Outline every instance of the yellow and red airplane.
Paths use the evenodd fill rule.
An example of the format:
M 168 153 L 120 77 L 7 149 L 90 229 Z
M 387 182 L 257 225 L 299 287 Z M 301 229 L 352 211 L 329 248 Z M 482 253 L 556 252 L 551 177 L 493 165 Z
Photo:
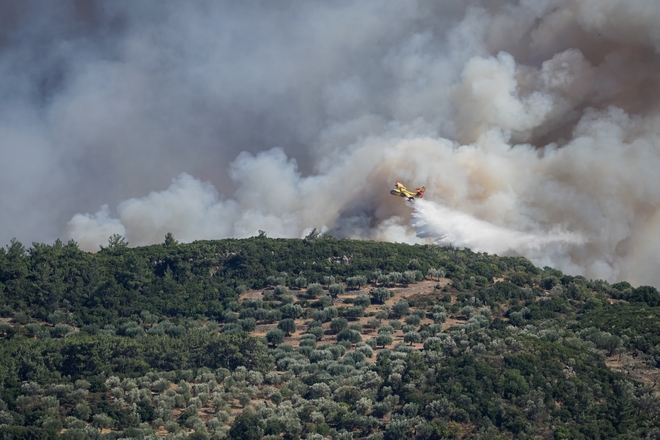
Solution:
M 395 189 L 391 190 L 390 194 L 401 197 L 406 198 L 410 201 L 414 201 L 415 198 L 422 198 L 424 194 L 426 187 L 424 186 L 420 188 L 416 188 L 415 192 L 408 190 L 401 182 L 397 180 L 395 184 Z

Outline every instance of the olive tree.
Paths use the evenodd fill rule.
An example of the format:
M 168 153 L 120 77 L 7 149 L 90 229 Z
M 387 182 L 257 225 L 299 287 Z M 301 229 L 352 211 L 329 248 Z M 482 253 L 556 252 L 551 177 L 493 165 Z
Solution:
M 332 320 L 330 324 L 330 328 L 333 332 L 338 333 L 348 327 L 348 321 L 344 318 L 337 318 L 333 320 Z
M 405 271 L 403 275 L 404 279 L 407 284 L 413 284 L 424 279 L 424 277 L 423 273 L 419 270 L 412 270 L 408 271 Z
M 441 324 L 445 322 L 447 318 L 447 314 L 444 312 L 433 313 L 433 321 L 436 323 Z
M 296 325 L 294 320 L 290 318 L 286 318 L 286 319 L 281 320 L 278 324 L 277 328 L 281 330 L 288 336 L 296 331 Z
M 280 284 L 281 285 L 277 285 L 274 289 L 274 296 L 277 300 L 278 299 L 283 295 L 285 295 L 288 293 L 286 288 L 284 285 Z
M 378 304 L 382 304 L 386 302 L 391 296 L 391 292 L 387 289 L 383 287 L 380 287 L 375 289 L 371 289 L 370 293 L 374 303 Z
M 305 288 L 307 285 L 307 279 L 304 277 L 300 276 L 294 280 L 294 286 L 299 289 Z
M 319 340 L 323 339 L 324 333 L 324 331 L 322 327 L 314 327 L 310 329 L 309 328 L 309 333 L 315 336 L 317 340 Z
M 308 297 L 315 298 L 320 296 L 323 292 L 323 290 L 321 284 L 317 283 L 312 283 L 307 286 L 307 290 L 306 292 Z
M 335 277 L 333 276 L 323 276 L 322 279 L 322 284 L 328 286 L 329 286 L 335 282 Z
M 371 301 L 369 297 L 365 295 L 361 294 L 362 295 L 358 295 L 354 300 L 353 303 L 355 306 L 359 306 L 364 308 L 369 306 L 371 305 Z
M 303 311 L 301 306 L 297 304 L 285 304 L 280 308 L 280 312 L 281 312 L 283 317 L 288 318 L 296 319 L 301 316 Z
M 384 347 L 388 345 L 392 344 L 393 340 L 391 333 L 381 333 L 377 335 L 376 340 L 376 344 L 379 346 Z
M 394 330 L 393 326 L 389 325 L 383 325 L 385 326 L 381 326 L 378 330 L 378 334 L 385 333 L 393 334 Z
M 347 308 L 344 314 L 345 317 L 352 320 L 355 320 L 363 316 L 364 316 L 364 311 L 363 307 L 357 306 L 352 306 L 348 308 Z
M 399 272 L 390 272 L 388 276 L 389 276 L 389 282 L 394 285 L 401 282 L 403 277 L 403 275 Z
M 327 317 L 327 313 L 325 311 L 321 310 L 316 310 L 312 312 L 311 316 L 314 322 L 318 321 L 319 322 L 325 322 L 329 320 Z
M 444 277 L 445 275 L 445 270 L 442 268 L 437 268 L 439 269 L 434 268 L 430 268 L 427 272 L 427 274 L 431 276 L 432 278 L 436 278 L 439 282 L 439 279 Z
M 269 330 L 266 335 L 266 338 L 268 342 L 269 343 L 275 347 L 284 342 L 285 334 L 283 330 L 279 328 L 276 328 Z
M 108 416 L 107 414 L 103 413 L 99 414 L 97 414 L 93 416 L 92 425 L 93 426 L 99 429 L 101 429 L 110 428 L 113 424 L 113 419 Z
M 331 396 L 332 392 L 331 388 L 327 384 L 320 382 L 322 383 L 316 383 L 310 386 L 307 391 L 307 397 L 310 399 L 316 399 Z
M 411 346 L 413 343 L 420 343 L 422 339 L 420 333 L 412 331 L 404 334 L 404 342 L 408 342 Z
M 410 428 L 410 423 L 408 419 L 404 416 L 398 415 L 394 415 L 391 420 L 386 429 L 385 436 L 385 440 L 392 440 L 404 438 L 407 438 Z
M 368 321 L 366 325 L 369 328 L 375 329 L 379 328 L 381 324 L 380 320 L 373 318 Z
M 348 287 L 355 289 L 359 289 L 364 286 L 367 285 L 367 278 L 364 276 L 352 276 L 354 277 L 349 277 L 346 279 L 346 283 Z
M 88 420 L 92 413 L 92 412 L 91 408 L 87 405 L 83 403 L 78 403 L 74 408 L 73 412 L 72 412 L 74 416 L 84 421 Z
M 409 312 L 409 304 L 405 299 L 401 299 L 392 307 L 391 312 L 391 314 L 396 317 L 399 318 L 408 314 Z
M 236 417 L 228 434 L 230 439 L 235 440 L 257 440 L 261 438 L 264 432 L 259 418 L 251 409 L 245 409 Z
M 405 320 L 406 324 L 410 325 L 417 326 L 419 325 L 421 321 L 419 316 L 414 314 L 406 317 Z
M 356 344 L 362 341 L 361 335 L 358 331 L 350 329 L 345 329 L 337 334 L 337 341 L 341 342 L 342 341 L 348 341 L 352 344 Z
M 343 284 L 331 284 L 328 289 L 328 291 L 332 297 L 337 297 L 337 295 L 342 294 L 343 294 L 345 290 Z
M 242 319 L 238 322 L 243 330 L 243 331 L 248 332 L 254 331 L 256 328 L 256 322 L 255 318 L 249 317 L 251 318 Z

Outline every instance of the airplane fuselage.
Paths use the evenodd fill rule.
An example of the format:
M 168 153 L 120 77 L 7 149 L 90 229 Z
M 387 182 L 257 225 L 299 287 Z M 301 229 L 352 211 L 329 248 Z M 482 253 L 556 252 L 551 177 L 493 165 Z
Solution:
M 397 196 L 399 196 L 403 198 L 407 198 L 409 202 L 410 201 L 414 201 L 414 196 L 410 196 L 406 194 L 399 190 L 394 190 L 394 189 L 390 191 L 390 194 Z
M 415 198 L 422 198 L 424 194 L 426 187 L 417 188 L 415 192 L 409 191 L 398 179 L 395 183 L 395 189 L 391 190 L 390 194 L 401 197 L 406 198 L 410 201 L 414 201 Z

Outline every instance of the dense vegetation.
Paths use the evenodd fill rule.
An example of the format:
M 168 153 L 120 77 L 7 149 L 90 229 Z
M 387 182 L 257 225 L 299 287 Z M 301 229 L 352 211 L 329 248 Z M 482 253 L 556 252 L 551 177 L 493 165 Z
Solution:
M 221 240 L 178 244 L 169 233 L 161 245 L 130 249 L 118 235 L 96 254 L 81 252 L 75 243 L 34 244 L 28 249 L 16 240 L 0 251 L 0 437 L 17 439 L 222 438 L 370 438 L 374 439 L 515 438 L 593 439 L 660 437 L 660 295 L 655 288 L 569 276 L 550 268 L 539 269 L 523 258 L 496 256 L 452 248 L 341 240 L 312 233 L 304 240 L 268 239 L 265 235 L 243 240 Z

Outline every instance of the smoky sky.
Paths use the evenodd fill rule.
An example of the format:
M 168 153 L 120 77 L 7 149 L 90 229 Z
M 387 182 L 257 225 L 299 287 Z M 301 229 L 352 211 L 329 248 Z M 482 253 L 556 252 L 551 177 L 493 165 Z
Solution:
M 75 239 L 83 249 L 94 250 L 115 232 L 126 236 L 132 246 L 161 242 L 170 230 L 179 241 L 250 236 L 261 230 L 274 237 L 301 237 L 314 227 L 339 237 L 410 242 L 452 242 L 491 252 L 520 254 L 578 275 L 660 285 L 655 269 L 660 259 L 659 177 L 660 4 L 652 0 L 397 1 L 393 0 L 277 2 L 185 1 L 44 1 L 0 2 L 0 238 L 6 244 L 13 236 L 25 243 Z M 396 178 L 411 187 L 427 185 L 425 202 L 416 208 L 387 193 Z

